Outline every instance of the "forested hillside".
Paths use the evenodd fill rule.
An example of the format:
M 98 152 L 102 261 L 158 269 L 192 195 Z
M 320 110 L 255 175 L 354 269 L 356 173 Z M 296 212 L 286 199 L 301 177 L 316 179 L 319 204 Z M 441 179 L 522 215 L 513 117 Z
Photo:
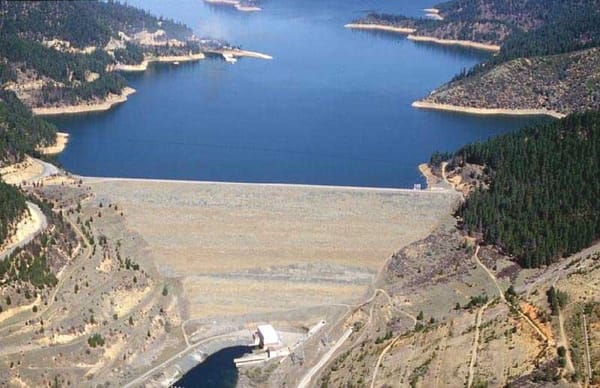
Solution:
M 600 108 L 600 49 L 600 0 L 549 0 L 545 1 L 531 0 L 518 1 L 506 0 L 453 0 L 436 5 L 442 20 L 418 19 L 395 15 L 371 14 L 355 22 L 373 24 L 382 24 L 415 29 L 412 35 L 439 39 L 467 41 L 499 46 L 499 52 L 488 60 L 469 69 L 464 69 L 447 84 L 435 90 L 423 100 L 422 107 L 450 106 L 455 109 L 466 108 L 512 110 L 523 109 L 563 114 Z
M 480 233 L 485 242 L 499 246 L 507 253 L 516 256 L 524 267 L 536 267 L 549 264 L 563 256 L 579 251 L 600 237 L 600 112 L 589 112 L 569 116 L 562 120 L 523 129 L 515 133 L 504 135 L 485 142 L 468 145 L 456 152 L 449 165 L 450 170 L 459 168 L 466 163 L 485 166 L 484 170 L 487 174 L 482 180 L 490 182 L 489 187 L 476 189 L 467 199 L 459 213 L 463 220 L 465 229 L 472 233 Z
M 35 148 L 40 145 L 48 145 L 54 142 L 56 135 L 56 128 L 44 120 L 33 116 L 28 108 L 22 104 L 13 92 L 0 89 L 0 166 L 21 161 L 26 154 L 36 154 Z M 0 246 L 19 220 L 26 208 L 24 195 L 18 189 L 3 182 L 0 176 Z
M 125 81 L 121 76 L 110 71 L 117 63 L 138 64 L 143 62 L 145 53 L 156 55 L 186 55 L 192 52 L 199 52 L 199 45 L 194 41 L 187 40 L 194 37 L 189 27 L 173 21 L 155 17 L 142 10 L 112 1 L 30 1 L 24 2 L 0 1 L 0 36 L 0 83 L 3 88 L 15 91 L 23 102 L 30 107 L 39 107 L 81 104 L 101 101 L 110 95 L 120 94 L 125 86 Z
M 600 15 L 600 0 L 575 0 L 571 1 L 557 0 L 526 0 L 522 1 L 502 0 L 452 0 L 435 6 L 442 20 L 434 20 L 423 18 L 412 18 L 399 15 L 371 14 L 355 22 L 379 24 L 380 23 L 417 29 L 413 34 L 441 39 L 473 41 L 486 44 L 502 45 L 501 54 L 491 60 L 496 63 L 516 58 L 563 53 L 597 46 L 600 42 L 600 26 L 598 22 Z
M 2 245 L 10 233 L 12 228 L 18 220 L 23 214 L 26 209 L 25 199 L 22 193 L 16 188 L 3 182 L 0 177 L 0 245 Z
M 53 125 L 42 119 L 32 115 L 30 110 L 22 104 L 13 92 L 0 89 L 0 166 L 8 163 L 12 163 L 20 161 L 26 153 L 31 154 L 35 153 L 35 148 L 39 145 L 48 145 L 54 142 L 56 134 L 56 129 Z
M 191 29 L 183 24 L 168 19 L 158 18 L 143 10 L 115 1 L 10 1 L 2 0 L 0 4 L 0 11 L 2 15 L 0 22 L 0 31 L 7 35 L 17 35 L 22 39 L 38 41 L 56 39 L 68 41 L 75 47 L 82 48 L 89 46 L 105 46 L 109 41 L 111 37 L 118 37 L 119 32 L 133 34 L 144 29 L 152 33 L 160 29 L 166 31 L 167 37 L 183 40 L 192 35 Z

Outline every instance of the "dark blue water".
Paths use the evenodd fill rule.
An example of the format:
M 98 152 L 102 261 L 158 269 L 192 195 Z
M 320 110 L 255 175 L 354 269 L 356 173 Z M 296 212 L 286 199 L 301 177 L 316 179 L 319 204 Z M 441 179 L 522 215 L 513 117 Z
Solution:
M 146 73 L 127 76 L 129 83 L 138 91 L 129 101 L 106 113 L 51 119 L 71 135 L 71 142 L 59 161 L 69 170 L 84 175 L 254 182 L 272 182 L 390 187 L 411 187 L 413 183 L 423 181 L 416 168 L 436 150 L 454 150 L 466 143 L 518 128 L 533 118 L 483 117 L 413 109 L 410 105 L 461 70 L 485 59 L 488 54 L 472 50 L 436 46 L 412 42 L 399 35 L 353 31 L 343 28 L 344 24 L 371 10 L 418 15 L 435 1 L 395 0 L 265 0 L 263 12 L 247 14 L 227 8 L 206 6 L 201 0 L 177 1 L 133 1 L 129 4 L 140 5 L 158 14 L 184 21 L 202 35 L 211 35 L 275 57 L 272 61 L 245 58 L 233 65 L 215 58 L 192 64 L 154 66 Z
M 238 377 L 238 372 L 233 360 L 242 356 L 251 351 L 251 348 L 244 346 L 237 346 L 223 349 L 207 357 L 205 361 L 195 367 L 187 373 L 179 380 L 173 384 L 174 387 L 191 388 L 235 388 Z

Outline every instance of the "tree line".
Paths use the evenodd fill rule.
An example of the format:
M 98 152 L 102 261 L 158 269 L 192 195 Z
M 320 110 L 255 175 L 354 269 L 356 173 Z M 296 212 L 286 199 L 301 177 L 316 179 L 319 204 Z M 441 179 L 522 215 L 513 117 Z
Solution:
M 455 168 L 465 163 L 483 165 L 488 175 L 484 179 L 491 182 L 488 188 L 479 188 L 472 192 L 457 213 L 462 219 L 462 227 L 469 232 L 479 234 L 485 242 L 499 246 L 505 253 L 515 256 L 524 267 L 537 267 L 550 264 L 562 257 L 576 252 L 593 243 L 600 235 L 600 136 L 600 112 L 585 112 L 571 115 L 562 120 L 533 126 L 480 143 L 469 144 L 455 153 L 450 162 L 449 168 Z

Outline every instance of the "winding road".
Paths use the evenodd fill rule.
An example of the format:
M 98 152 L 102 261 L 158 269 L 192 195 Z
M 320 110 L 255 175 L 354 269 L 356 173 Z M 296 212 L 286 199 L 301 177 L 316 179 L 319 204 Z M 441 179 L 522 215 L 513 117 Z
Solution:
M 352 333 L 352 329 L 348 328 L 344 333 L 332 347 L 321 358 L 318 363 L 311 368 L 308 373 L 304 376 L 300 382 L 297 387 L 300 388 L 305 388 L 309 386 L 310 382 L 313 377 L 329 360 L 333 355 L 343 344 L 350 336 Z

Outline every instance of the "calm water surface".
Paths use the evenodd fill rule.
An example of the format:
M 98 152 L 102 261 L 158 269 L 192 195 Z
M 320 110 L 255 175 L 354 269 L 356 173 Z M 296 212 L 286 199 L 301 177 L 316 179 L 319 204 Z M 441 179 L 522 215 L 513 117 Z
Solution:
M 207 357 L 206 360 L 191 370 L 179 380 L 173 384 L 174 387 L 181 388 L 235 388 L 238 378 L 238 371 L 233 360 L 242 356 L 250 352 L 251 348 L 244 346 L 236 346 L 223 349 Z
M 372 10 L 416 15 L 436 1 L 395 0 L 271 0 L 263 2 L 263 12 L 247 14 L 227 8 L 207 6 L 201 1 L 129 0 L 130 4 L 141 6 L 159 14 L 186 22 L 199 34 L 222 38 L 248 49 L 268 53 L 275 58 L 271 61 L 245 58 L 233 65 L 218 59 L 210 59 L 191 64 L 153 66 L 146 73 L 127 75 L 128 81 L 138 92 L 125 103 L 108 112 L 51 119 L 71 135 L 71 143 L 58 160 L 69 170 L 84 175 L 253 182 L 269 182 L 394 187 L 409 187 L 422 180 L 416 168 L 436 150 L 453 150 L 466 143 L 515 129 L 533 118 L 481 117 L 413 109 L 410 105 L 461 70 L 485 59 L 488 54 L 477 51 L 411 42 L 398 35 L 347 30 L 342 25 Z

